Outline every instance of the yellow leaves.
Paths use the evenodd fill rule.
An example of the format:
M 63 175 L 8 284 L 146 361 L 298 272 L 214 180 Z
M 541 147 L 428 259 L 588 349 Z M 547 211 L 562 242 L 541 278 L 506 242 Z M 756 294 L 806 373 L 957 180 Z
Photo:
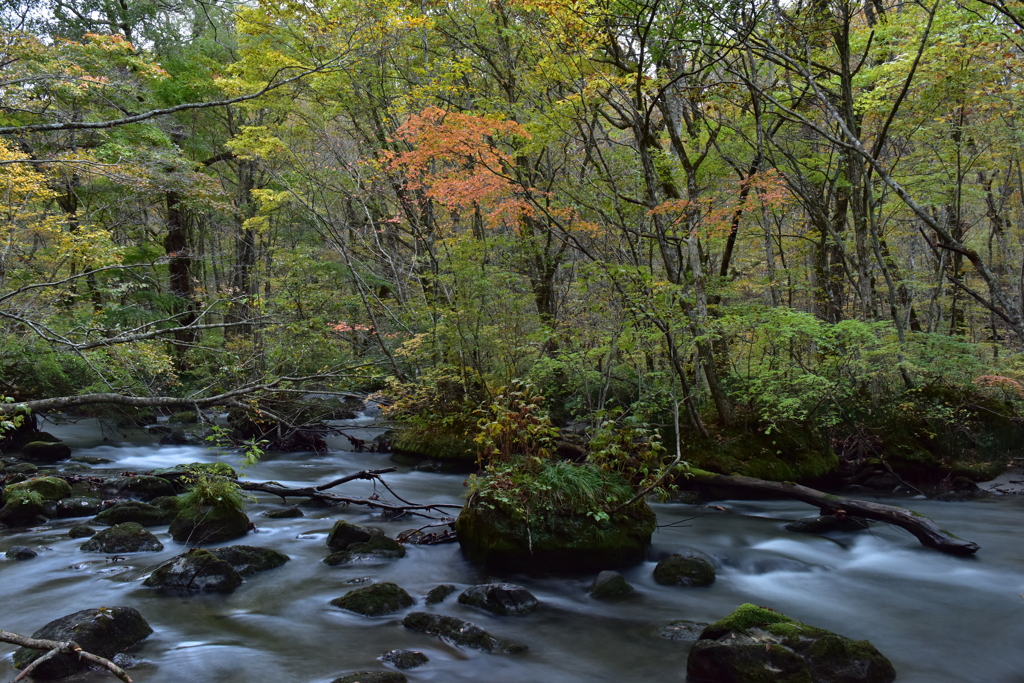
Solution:
M 240 134 L 226 142 L 226 147 L 243 159 L 271 159 L 288 153 L 287 146 L 277 136 L 271 133 L 269 128 L 265 126 L 242 126 Z

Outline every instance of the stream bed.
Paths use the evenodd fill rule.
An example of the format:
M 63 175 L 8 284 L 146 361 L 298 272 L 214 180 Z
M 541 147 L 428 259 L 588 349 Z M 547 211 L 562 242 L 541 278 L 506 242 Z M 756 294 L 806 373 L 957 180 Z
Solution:
M 221 683 L 326 683 L 354 671 L 388 669 L 376 658 L 392 649 L 415 649 L 427 654 L 430 663 L 405 673 L 411 681 L 512 683 L 683 682 L 689 643 L 660 638 L 659 629 L 673 620 L 715 621 L 745 602 L 768 606 L 801 621 L 857 639 L 868 639 L 894 663 L 900 683 L 1024 683 L 1024 495 L 951 503 L 906 498 L 886 502 L 911 507 L 982 548 L 973 558 L 950 557 L 924 548 L 903 530 L 875 524 L 866 532 L 819 536 L 790 533 L 783 528 L 787 521 L 816 514 L 812 506 L 786 501 L 721 501 L 722 510 L 687 504 L 653 504 L 659 523 L 648 562 L 621 572 L 638 592 L 624 601 L 600 602 L 587 596 L 594 575 L 574 577 L 493 576 L 464 560 L 457 544 L 409 547 L 407 557 L 385 563 L 326 567 L 326 535 L 336 519 L 380 527 L 391 536 L 425 523 L 413 517 L 390 521 L 364 509 L 303 507 L 304 518 L 268 519 L 261 513 L 282 507 L 278 498 L 260 494 L 246 511 L 258 530 L 231 543 L 271 547 L 292 557 L 284 567 L 251 576 L 234 594 L 165 595 L 141 585 L 152 567 L 188 549 L 170 539 L 166 527 L 150 528 L 166 546 L 163 552 L 130 554 L 122 562 L 78 550 L 84 541 L 68 539 L 66 530 L 89 519 L 53 520 L 41 529 L 0 531 L 0 556 L 13 545 L 27 545 L 40 553 L 29 561 L 0 560 L 0 629 L 29 635 L 50 620 L 85 608 L 128 606 L 138 609 L 155 631 L 134 653 L 140 664 L 129 672 L 137 683 L 166 683 L 204 679 Z M 413 609 L 450 614 L 478 624 L 496 636 L 530 646 L 524 655 L 491 654 L 454 647 L 401 626 L 402 613 L 376 618 L 358 617 L 328 604 L 366 580 L 397 583 L 418 599 Z M 197 446 L 159 446 L 143 433 L 102 432 L 94 420 L 43 427 L 66 442 L 77 455 L 101 456 L 114 463 L 87 468 L 97 474 L 143 471 L 184 463 L 224 461 L 238 468 L 240 457 Z M 296 486 L 321 483 L 361 470 L 396 466 L 389 454 L 353 453 L 344 439 L 332 437 L 330 453 L 270 453 L 243 473 L 248 479 Z M 541 605 L 527 617 L 498 617 L 457 603 L 455 594 L 440 605 L 425 607 L 421 597 L 437 584 L 450 583 L 461 589 L 498 578 L 520 584 L 536 595 Z M 400 465 L 385 480 L 405 499 L 419 503 L 460 503 L 465 475 L 431 473 Z M 709 588 L 665 587 L 653 582 L 655 560 L 686 548 L 700 551 L 717 560 L 718 580 Z M 369 417 L 338 423 L 359 438 L 372 438 L 381 431 Z M 12 646 L 0 645 L 0 682 L 13 680 Z M 354 480 L 335 490 L 346 495 L 374 494 L 372 483 Z M 104 672 L 88 672 L 67 680 L 86 682 L 117 680 Z

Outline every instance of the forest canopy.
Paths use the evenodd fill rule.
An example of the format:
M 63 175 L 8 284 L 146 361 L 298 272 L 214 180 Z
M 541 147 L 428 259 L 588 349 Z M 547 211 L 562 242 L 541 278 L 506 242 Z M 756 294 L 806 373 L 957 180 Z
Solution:
M 589 423 L 606 454 L 636 449 L 658 458 L 679 409 L 679 427 L 710 469 L 779 479 L 821 476 L 843 458 L 884 457 L 903 473 L 919 466 L 978 478 L 1004 461 L 1024 398 L 1024 179 L 1020 112 L 1024 3 L 1000 0 L 739 2 L 714 0 L 496 0 L 237 2 L 230 0 L 6 0 L 0 16 L 0 389 L 17 406 L 81 409 L 141 421 L 152 408 L 225 406 L 281 391 L 381 391 L 409 415 L 461 430 L 513 386 L 530 386 L 556 424 Z

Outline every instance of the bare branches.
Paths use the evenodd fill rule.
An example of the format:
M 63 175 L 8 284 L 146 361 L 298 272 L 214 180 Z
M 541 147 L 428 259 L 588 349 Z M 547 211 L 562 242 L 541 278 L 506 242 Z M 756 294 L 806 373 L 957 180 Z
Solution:
M 80 659 L 105 669 L 126 683 L 132 683 L 132 680 L 124 670 L 109 660 L 85 651 L 73 641 L 65 642 L 31 638 L 14 633 L 0 630 L 0 641 L 36 650 L 47 650 L 46 654 L 33 661 L 14 679 L 14 683 L 21 681 L 30 675 L 32 671 L 45 662 L 60 654 L 76 655 Z

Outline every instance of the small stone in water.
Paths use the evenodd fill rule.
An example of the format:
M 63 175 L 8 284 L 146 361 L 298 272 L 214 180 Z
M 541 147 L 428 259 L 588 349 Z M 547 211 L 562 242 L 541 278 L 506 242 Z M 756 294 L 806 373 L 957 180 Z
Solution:
M 16 560 L 26 560 L 34 558 L 38 555 L 36 552 L 25 546 L 14 546 L 9 549 L 6 554 L 7 559 Z
M 659 635 L 663 638 L 670 640 L 681 641 L 694 641 L 698 640 L 703 630 L 709 624 L 684 620 L 680 620 L 669 623 L 660 630 Z
M 372 581 L 372 577 L 356 577 L 345 582 L 351 584 L 357 584 L 366 583 Z
M 425 603 L 429 605 L 441 603 L 449 596 L 457 590 L 456 586 L 449 584 L 444 584 L 435 587 L 428 592 L 425 597 Z
M 400 669 L 407 670 L 421 666 L 429 662 L 429 658 L 421 652 L 410 650 L 392 650 L 381 656 L 382 661 L 391 664 Z

